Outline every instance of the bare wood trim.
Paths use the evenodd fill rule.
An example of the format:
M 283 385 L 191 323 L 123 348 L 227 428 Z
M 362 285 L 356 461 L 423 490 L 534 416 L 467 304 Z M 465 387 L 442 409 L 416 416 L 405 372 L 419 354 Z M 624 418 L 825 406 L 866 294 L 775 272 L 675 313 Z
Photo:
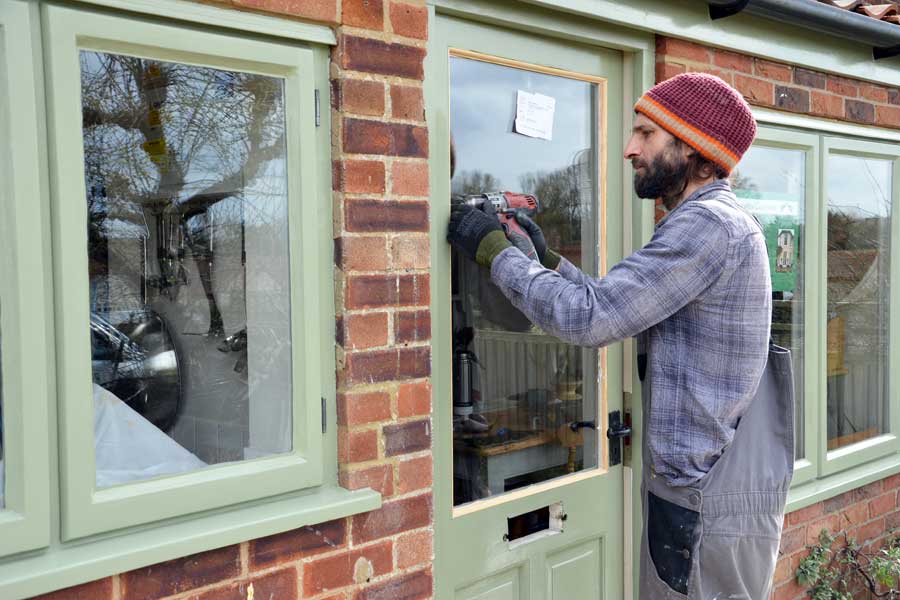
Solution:
M 607 209 L 607 197 L 608 193 L 607 178 L 608 131 L 607 126 L 607 81 L 604 79 L 597 82 L 598 93 L 600 153 L 598 169 L 598 203 L 600 232 L 599 237 L 599 244 L 600 262 L 598 270 L 599 277 L 605 275 L 607 270 L 607 234 L 608 230 Z M 608 417 L 609 413 L 608 402 L 608 350 L 605 346 L 599 350 L 600 369 L 600 380 L 598 384 L 600 388 L 600 411 L 597 422 L 603 424 L 598 430 L 598 442 L 600 446 L 600 459 L 598 464 L 605 470 L 609 470 L 609 444 L 605 442 L 606 438 L 605 433 L 609 428 Z
M 527 497 L 545 492 L 595 477 L 599 477 L 608 473 L 608 469 L 595 468 L 563 476 L 544 482 L 493 496 L 489 498 L 477 500 L 452 509 L 452 518 L 457 518 Z
M 450 56 L 470 59 L 518 69 L 525 70 L 583 81 L 598 84 L 605 84 L 608 79 L 600 77 L 593 76 L 557 68 L 534 64 L 521 61 L 494 56 L 475 51 L 453 48 L 449 50 Z
M 827 445 L 827 450 L 831 451 L 852 444 L 882 435 L 882 433 L 878 428 L 874 427 L 851 434 L 828 440 Z

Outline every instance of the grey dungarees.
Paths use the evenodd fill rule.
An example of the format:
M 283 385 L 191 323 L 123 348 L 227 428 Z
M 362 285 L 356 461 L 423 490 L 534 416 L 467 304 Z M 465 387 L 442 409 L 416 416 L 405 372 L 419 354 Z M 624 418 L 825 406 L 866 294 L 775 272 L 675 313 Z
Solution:
M 787 493 L 793 470 L 793 386 L 790 352 L 770 344 L 767 364 L 756 394 L 746 413 L 740 420 L 732 442 L 706 475 L 693 486 L 672 487 L 653 472 L 646 437 L 648 417 L 644 418 L 644 433 L 642 497 L 644 526 L 641 544 L 640 579 L 640 600 L 686 599 L 695 600 L 768 600 L 777 557 Z M 650 389 L 652 381 L 643 382 L 643 415 L 650 415 Z

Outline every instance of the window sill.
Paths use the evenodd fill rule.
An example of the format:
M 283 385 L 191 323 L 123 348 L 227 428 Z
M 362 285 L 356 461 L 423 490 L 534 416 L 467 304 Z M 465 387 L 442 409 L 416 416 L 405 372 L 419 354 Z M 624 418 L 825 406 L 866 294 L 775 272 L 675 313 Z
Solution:
M 45 550 L 10 557 L 0 562 L 0 597 L 11 600 L 29 597 L 165 561 L 302 527 L 377 509 L 381 506 L 381 495 L 369 489 L 350 491 L 337 487 L 323 487 L 312 492 L 279 497 L 275 499 L 206 514 L 167 521 L 157 526 L 74 544 L 56 544 Z
M 845 492 L 879 480 L 895 474 L 900 473 L 900 454 L 893 454 L 877 460 L 863 464 L 830 476 L 798 485 L 789 491 L 786 512 L 791 512 L 841 494 Z

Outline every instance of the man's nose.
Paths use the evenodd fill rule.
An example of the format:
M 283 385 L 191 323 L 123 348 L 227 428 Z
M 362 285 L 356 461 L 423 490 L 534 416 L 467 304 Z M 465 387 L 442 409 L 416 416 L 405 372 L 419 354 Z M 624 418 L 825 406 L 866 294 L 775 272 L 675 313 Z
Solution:
M 640 155 L 640 145 L 636 139 L 636 136 L 632 136 L 629 141 L 625 148 L 624 155 L 625 160 L 631 160 L 636 157 Z

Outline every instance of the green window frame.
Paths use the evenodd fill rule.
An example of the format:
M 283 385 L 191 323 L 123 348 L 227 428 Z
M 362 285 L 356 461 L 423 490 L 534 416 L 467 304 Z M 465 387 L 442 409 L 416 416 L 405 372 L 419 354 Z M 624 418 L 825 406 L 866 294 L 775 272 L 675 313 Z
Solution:
M 802 327 L 803 359 L 803 408 L 795 417 L 795 428 L 803 432 L 802 456 L 796 459 L 788 510 L 794 510 L 900 471 L 900 384 L 890 376 L 885 431 L 879 435 L 828 451 L 827 355 L 828 251 L 828 158 L 835 155 L 855 156 L 891 161 L 890 277 L 894 280 L 899 276 L 900 219 L 896 217 L 900 202 L 900 135 L 886 130 L 825 121 L 798 115 L 787 115 L 761 109 L 755 111 L 760 127 L 753 147 L 794 149 L 804 152 L 805 199 L 803 235 L 800 243 L 803 260 L 804 285 Z M 889 300 L 888 368 L 897 364 L 897 349 L 900 345 L 900 304 Z
M 317 105 L 320 95 L 327 103 L 329 52 L 335 36 L 328 28 L 255 15 L 239 18 L 229 9 L 161 0 L 124 7 L 116 0 L 88 0 L 106 9 L 77 4 L 0 0 L 0 239 L 3 415 L 7 502 L 0 512 L 0 598 L 23 598 L 186 555 L 379 508 L 382 497 L 370 489 L 348 491 L 339 486 L 337 475 L 334 340 L 327 324 L 334 321 L 330 113 Z M 278 77 L 284 84 L 291 325 L 292 434 L 290 452 L 96 490 L 94 443 L 89 345 L 85 191 L 79 57 L 81 50 L 117 53 Z M 176 15 L 170 20 L 155 19 L 158 14 Z

